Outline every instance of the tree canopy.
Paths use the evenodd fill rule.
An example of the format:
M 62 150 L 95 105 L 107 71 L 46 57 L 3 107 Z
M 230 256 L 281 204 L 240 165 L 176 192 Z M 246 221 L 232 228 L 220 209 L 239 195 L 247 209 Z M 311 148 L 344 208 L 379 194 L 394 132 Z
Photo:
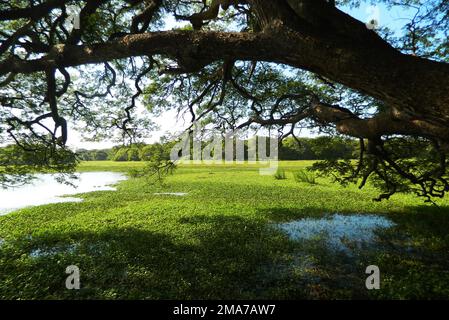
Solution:
M 0 144 L 12 141 L 26 150 L 46 155 L 40 160 L 43 165 L 52 163 L 50 159 L 66 159 L 64 170 L 75 164 L 66 145 L 70 125 L 81 127 L 89 138 L 120 137 L 136 141 L 154 127 L 151 118 L 144 118 L 135 112 L 137 103 L 142 102 L 155 117 L 168 109 L 175 109 L 190 120 L 222 129 L 264 126 L 279 131 L 281 137 L 296 137 L 303 128 L 314 128 L 321 132 L 348 136 L 360 140 L 359 161 L 330 161 L 317 165 L 317 169 L 338 175 L 341 182 L 361 182 L 361 187 L 371 178 L 382 190 L 379 200 L 401 191 L 413 191 L 429 200 L 444 196 L 449 190 L 447 169 L 449 146 L 449 2 L 444 0 L 385 0 L 373 1 L 353 0 L 330 1 L 320 0 L 85 0 L 81 1 L 59 0 L 18 1 L 0 1 Z M 342 6 L 360 6 L 369 3 L 377 3 L 409 9 L 415 14 L 404 25 L 400 35 L 386 28 L 373 29 L 342 11 Z M 23 174 L 11 167 L 0 174 Z M 66 23 L 71 16 L 77 23 Z M 4 169 L 9 163 L 0 163 Z

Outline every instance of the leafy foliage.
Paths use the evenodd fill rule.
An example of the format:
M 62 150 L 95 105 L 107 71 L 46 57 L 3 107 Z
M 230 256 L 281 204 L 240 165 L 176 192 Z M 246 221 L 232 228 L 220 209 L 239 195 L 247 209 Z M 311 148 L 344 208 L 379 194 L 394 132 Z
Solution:
M 142 169 L 132 169 L 129 174 L 133 177 L 144 177 L 152 183 L 157 183 L 162 184 L 164 180 L 167 176 L 172 174 L 176 168 L 176 163 L 169 158 L 171 144 L 155 144 L 151 146 L 151 153 L 148 157 L 145 167 Z
M 70 183 L 69 179 L 73 177 L 78 161 L 76 154 L 66 148 L 48 149 L 47 146 L 35 145 L 30 149 L 24 149 L 16 145 L 11 145 L 0 149 L 0 187 L 5 188 L 17 186 L 30 182 L 33 178 L 32 173 L 45 171 L 48 172 L 59 173 L 59 181 Z
M 278 180 L 283 180 L 287 179 L 285 169 L 281 168 L 278 168 L 275 173 L 274 176 L 275 179 Z
M 379 93 L 377 88 L 368 96 L 367 90 L 354 90 L 327 78 L 337 79 L 338 75 L 359 74 L 364 72 L 338 70 L 313 73 L 305 70 L 317 70 L 315 64 L 304 66 L 286 61 L 290 66 L 279 63 L 279 59 L 260 59 L 258 51 L 253 56 L 238 60 L 232 53 L 215 57 L 216 51 L 200 58 L 196 40 L 187 44 L 189 52 L 181 54 L 178 41 L 164 40 L 157 51 L 142 51 L 141 44 L 123 49 L 133 39 L 156 35 L 187 35 L 212 34 L 217 31 L 227 34 L 264 35 L 281 26 L 290 27 L 288 20 L 278 24 L 267 20 L 272 12 L 276 22 L 279 5 L 292 10 L 290 15 L 301 14 L 294 10 L 297 1 L 270 2 L 273 10 L 261 14 L 260 1 L 181 1 L 177 0 L 127 1 L 41 1 L 31 8 L 29 1 L 0 1 L 0 61 L 6 70 L 14 65 L 12 72 L 0 71 L 0 144 L 42 145 L 44 150 L 57 150 L 59 155 L 67 155 L 66 163 L 73 162 L 66 146 L 69 126 L 83 128 L 83 137 L 93 141 L 109 138 L 129 146 L 128 150 L 119 149 L 113 156 L 115 160 L 132 161 L 148 157 L 149 149 L 143 153 L 135 147 L 157 127 L 151 119 L 168 110 L 176 110 L 179 116 L 191 122 L 224 131 L 230 129 L 247 129 L 255 132 L 261 128 L 278 133 L 281 138 L 296 137 L 304 131 L 329 135 L 345 133 L 337 123 L 346 120 L 366 121 L 395 113 L 383 97 L 390 98 L 390 93 Z M 411 163 L 406 154 L 389 147 L 391 133 L 387 130 L 367 139 L 372 147 L 368 152 L 358 148 L 365 161 L 351 162 L 354 146 L 346 147 L 345 142 L 324 138 L 318 144 L 304 146 L 307 157 L 326 159 L 318 169 L 334 175 L 350 174 L 352 178 L 338 177 L 342 182 L 371 179 L 384 193 L 379 199 L 388 198 L 388 194 L 416 189 L 417 193 L 429 200 L 442 196 L 448 191 L 446 167 L 447 140 L 436 134 L 430 136 L 425 132 L 406 134 L 399 130 L 394 131 L 412 150 L 414 138 L 422 140 L 430 149 L 429 156 Z M 351 26 L 359 26 L 364 36 L 357 48 L 368 44 L 368 38 L 386 48 L 392 46 L 399 53 L 420 57 L 409 61 L 437 61 L 432 65 L 449 61 L 449 6 L 446 0 L 383 0 L 375 1 L 355 0 L 309 2 L 327 8 L 304 18 L 317 35 L 328 26 L 314 24 L 322 18 L 320 14 L 329 13 L 339 19 L 324 19 L 324 23 L 350 20 L 332 6 L 345 10 L 370 4 L 381 4 L 389 8 L 400 8 L 406 16 L 394 31 L 384 27 L 376 31 L 378 36 L 352 20 Z M 347 44 L 352 43 L 351 36 L 357 32 L 342 22 L 338 36 Z M 341 116 L 324 122 L 313 109 L 319 105 Z M 97 58 L 84 65 L 78 65 L 77 60 L 66 63 L 65 59 L 76 57 L 79 51 Z M 64 21 L 75 12 L 80 14 L 80 29 L 70 28 Z M 434 125 L 447 128 L 439 113 L 426 120 L 425 129 Z M 416 117 L 412 107 L 400 105 L 408 120 Z M 352 131 L 351 137 L 366 140 L 367 135 Z M 90 51 L 107 47 L 101 58 Z M 21 172 L 8 165 L 8 172 L 19 177 Z M 62 48 L 69 48 L 62 56 L 57 55 Z M 382 80 L 368 74 L 369 81 Z M 42 169 L 51 161 L 40 161 Z M 54 165 L 51 170 L 65 167 Z M 140 112 L 143 105 L 148 113 Z M 37 61 L 44 61 L 42 69 Z M 343 55 L 351 60 L 351 54 Z M 50 155 L 53 151 L 40 153 Z

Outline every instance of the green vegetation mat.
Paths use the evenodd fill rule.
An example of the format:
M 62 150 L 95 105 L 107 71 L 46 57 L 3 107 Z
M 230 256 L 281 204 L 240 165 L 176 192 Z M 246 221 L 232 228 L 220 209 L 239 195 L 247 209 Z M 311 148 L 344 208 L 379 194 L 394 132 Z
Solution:
M 257 167 L 248 165 L 198 166 L 182 166 L 161 185 L 151 185 L 143 178 L 119 182 L 117 191 L 102 191 L 80 195 L 85 200 L 80 203 L 60 203 L 27 208 L 0 217 L 0 298 L 7 299 L 235 299 L 266 298 L 270 299 L 435 298 L 449 298 L 449 200 L 440 201 L 438 207 L 427 204 L 412 195 L 394 195 L 390 201 L 372 202 L 377 192 L 369 187 L 361 191 L 355 186 L 344 188 L 318 177 L 315 185 L 295 181 L 293 172 L 313 163 L 309 161 L 281 162 L 287 179 L 277 180 L 270 176 L 260 176 Z M 276 223 L 311 217 L 321 217 L 330 213 L 355 214 L 377 214 L 386 216 L 396 224 L 393 228 L 378 231 L 378 242 L 375 248 L 355 248 L 350 255 L 328 249 L 318 234 L 315 241 L 293 241 L 276 227 Z M 144 165 L 138 162 L 120 163 L 104 162 L 82 162 L 79 171 L 123 171 Z M 70 265 L 78 265 L 81 273 L 81 290 L 66 290 L 65 285 L 65 268 Z M 381 290 L 365 289 L 365 267 L 376 264 L 381 270 Z M 183 196 L 156 193 L 188 193 Z

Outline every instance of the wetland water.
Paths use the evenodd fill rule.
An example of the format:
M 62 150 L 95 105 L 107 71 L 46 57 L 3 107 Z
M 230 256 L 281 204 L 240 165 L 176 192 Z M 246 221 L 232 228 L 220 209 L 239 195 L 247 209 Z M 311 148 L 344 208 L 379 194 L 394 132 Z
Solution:
M 95 191 L 113 191 L 116 189 L 111 186 L 119 181 L 127 179 L 125 175 L 121 173 L 111 172 L 86 172 L 76 174 L 79 179 L 73 180 L 74 186 L 58 183 L 54 174 L 36 174 L 36 178 L 32 183 L 22 186 L 5 190 L 0 188 L 0 216 L 24 207 L 53 203 L 66 202 L 79 202 L 83 199 L 74 197 L 61 197 L 64 196 Z

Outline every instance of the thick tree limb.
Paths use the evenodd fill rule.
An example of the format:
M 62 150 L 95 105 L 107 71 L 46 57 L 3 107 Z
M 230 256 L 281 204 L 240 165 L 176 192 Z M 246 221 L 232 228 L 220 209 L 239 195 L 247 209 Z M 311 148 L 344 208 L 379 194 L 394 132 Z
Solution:
M 15 9 L 0 11 L 0 21 L 13 20 L 22 19 L 20 18 L 25 18 L 29 19 L 30 18 L 35 19 L 39 18 L 48 14 L 48 12 L 55 8 L 60 7 L 70 0 L 49 0 L 38 5 L 25 8 Z
M 286 64 L 319 73 L 333 80 L 347 85 L 381 100 L 397 109 L 441 119 L 444 124 L 449 122 L 449 64 L 437 62 L 401 54 L 397 51 L 381 48 L 377 51 L 372 48 L 355 46 L 349 43 L 339 43 L 306 37 L 294 32 L 236 33 L 213 32 L 167 31 L 126 36 L 114 41 L 86 46 L 76 45 L 55 45 L 47 56 L 39 59 L 24 61 L 13 58 L 0 63 L 0 75 L 11 73 L 31 73 L 45 70 L 51 67 L 66 67 L 106 61 L 134 56 L 148 56 L 162 53 L 190 66 L 186 70 L 196 70 L 191 66 L 197 64 L 199 68 L 213 61 L 225 59 L 269 61 Z

